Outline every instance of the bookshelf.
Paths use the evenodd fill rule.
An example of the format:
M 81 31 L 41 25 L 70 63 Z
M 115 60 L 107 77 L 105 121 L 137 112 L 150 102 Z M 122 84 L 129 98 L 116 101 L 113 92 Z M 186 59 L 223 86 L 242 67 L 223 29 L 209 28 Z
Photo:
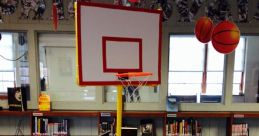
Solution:
M 200 127 L 203 132 L 203 126 L 205 126 L 207 121 L 213 120 L 221 120 L 224 129 L 222 133 L 227 136 L 238 136 L 239 132 L 238 129 L 242 128 L 244 134 L 252 135 L 258 132 L 252 127 L 257 125 L 259 120 L 259 112 L 197 112 L 162 112 L 164 111 L 159 112 L 137 111 L 124 111 L 123 114 L 124 126 L 131 128 L 138 128 L 138 135 L 140 135 L 140 124 L 141 120 L 149 119 L 153 119 L 155 122 L 154 129 L 158 129 L 157 124 L 161 123 L 160 129 L 161 128 L 163 129 L 158 133 L 164 136 L 172 136 L 168 134 L 168 122 L 181 122 L 190 120 L 197 121 L 201 124 Z M 99 136 L 102 132 L 100 131 L 102 122 L 110 122 L 110 124 L 115 123 L 114 121 L 116 118 L 116 111 L 48 111 L 44 112 L 33 110 L 23 111 L 14 111 L 2 110 L 0 113 L 0 117 L 10 117 L 14 116 L 18 119 L 24 117 L 30 120 L 26 122 L 31 126 L 31 134 L 34 135 L 34 125 L 35 117 L 42 119 L 49 119 L 55 121 L 62 121 L 68 118 L 68 125 L 70 120 L 81 118 L 96 118 L 96 128 Z M 78 126 L 83 125 L 81 124 L 77 124 Z M 73 122 L 72 125 L 76 125 Z M 73 127 L 78 127 L 77 125 Z
M 152 126 L 152 130 L 154 130 L 154 133 L 159 133 L 155 130 L 156 128 L 156 127 L 160 125 L 161 130 L 159 132 L 165 135 L 165 130 L 164 123 L 166 112 L 156 112 L 138 111 L 125 111 L 121 114 L 123 114 L 123 123 L 122 121 L 123 130 L 127 131 L 129 133 L 130 133 L 133 131 L 137 131 L 138 136 L 141 135 L 141 126 L 143 126 L 143 123 L 140 123 L 146 120 L 152 120 L 153 124 Z M 114 130 L 110 130 L 117 124 L 114 124 L 116 119 L 116 111 L 107 111 L 105 112 L 100 112 L 99 131 L 99 133 L 100 135 L 106 132 L 114 132 Z M 105 126 L 108 126 L 109 130 L 105 129 L 108 128 Z M 104 128 L 103 130 L 102 128 L 102 124 Z M 130 129 L 131 131 L 131 132 L 129 132 Z
M 206 134 L 209 132 L 204 131 L 202 127 L 210 125 L 214 127 L 215 127 L 225 135 L 230 136 L 231 134 L 230 122 L 231 120 L 231 112 L 168 112 L 166 115 L 166 119 L 164 124 L 166 124 L 166 128 L 165 132 L 166 136 L 173 136 L 177 134 L 184 136 L 188 136 L 190 135 L 197 136 Z
M 259 112 L 233 112 L 231 116 L 231 122 L 230 120 L 232 136 L 247 136 L 252 135 L 250 136 L 256 135 L 258 134 L 258 130 L 257 130 L 259 118 Z
M 80 123 L 76 124 L 74 120 L 76 118 L 80 118 L 80 120 L 83 120 L 83 118 L 98 118 L 99 112 L 97 111 L 32 111 L 32 134 L 35 135 L 60 135 L 67 136 L 71 134 L 70 129 L 74 128 L 78 125 L 80 125 Z

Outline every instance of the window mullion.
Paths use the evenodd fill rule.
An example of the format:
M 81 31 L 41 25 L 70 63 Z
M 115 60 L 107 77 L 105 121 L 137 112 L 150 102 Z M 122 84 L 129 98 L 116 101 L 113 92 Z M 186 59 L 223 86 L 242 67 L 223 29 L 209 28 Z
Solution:
M 202 78 L 201 88 L 202 90 L 201 89 L 202 94 L 206 94 L 207 82 L 207 68 L 208 54 L 208 43 L 205 44 L 205 48 L 204 51 L 205 49 L 204 54 L 204 61 Z
M 243 57 L 242 69 L 241 72 L 241 79 L 239 87 L 239 94 L 242 95 L 244 94 L 244 88 L 243 90 L 244 81 L 244 77 L 245 63 L 245 55 L 244 55 L 246 51 L 246 45 L 245 43 L 244 50 L 242 58 Z M 246 41 L 245 42 L 246 44 Z

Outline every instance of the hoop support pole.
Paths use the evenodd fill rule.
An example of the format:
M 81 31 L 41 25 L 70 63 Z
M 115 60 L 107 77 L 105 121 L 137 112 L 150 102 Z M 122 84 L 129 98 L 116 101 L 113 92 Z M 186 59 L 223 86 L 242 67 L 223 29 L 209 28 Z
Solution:
M 122 102 L 123 104 L 122 99 L 122 95 L 123 87 L 122 85 L 118 85 L 117 88 L 117 113 L 116 128 L 116 136 L 121 136 L 121 132 L 122 118 Z

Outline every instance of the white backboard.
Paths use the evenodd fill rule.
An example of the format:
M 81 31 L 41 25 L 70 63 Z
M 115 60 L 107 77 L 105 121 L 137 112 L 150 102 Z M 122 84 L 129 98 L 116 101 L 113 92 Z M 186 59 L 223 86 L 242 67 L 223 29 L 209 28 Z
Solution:
M 154 74 L 148 79 L 148 84 L 160 84 L 161 80 L 161 33 L 162 29 L 161 12 L 156 10 L 140 9 L 115 5 L 111 5 L 79 2 L 76 5 L 76 28 L 77 50 L 78 80 L 80 85 L 120 85 L 121 83 L 115 75 L 116 73 L 131 72 L 150 72 Z

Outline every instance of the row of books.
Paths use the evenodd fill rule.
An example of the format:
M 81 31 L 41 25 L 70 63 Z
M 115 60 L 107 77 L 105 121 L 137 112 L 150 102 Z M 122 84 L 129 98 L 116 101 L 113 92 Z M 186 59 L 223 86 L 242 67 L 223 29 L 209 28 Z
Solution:
M 33 135 L 36 136 L 68 136 L 69 134 L 68 120 L 67 119 L 63 119 L 57 122 L 50 121 L 49 118 L 41 117 L 34 117 L 33 128 Z
M 232 136 L 249 136 L 248 124 L 246 123 L 240 123 L 238 124 L 233 124 L 232 127 Z
M 191 119 L 186 119 L 188 120 L 183 119 L 181 120 L 175 120 L 169 121 L 166 125 L 166 135 L 169 136 L 201 136 L 202 134 L 201 126 L 199 122 L 197 120 Z

